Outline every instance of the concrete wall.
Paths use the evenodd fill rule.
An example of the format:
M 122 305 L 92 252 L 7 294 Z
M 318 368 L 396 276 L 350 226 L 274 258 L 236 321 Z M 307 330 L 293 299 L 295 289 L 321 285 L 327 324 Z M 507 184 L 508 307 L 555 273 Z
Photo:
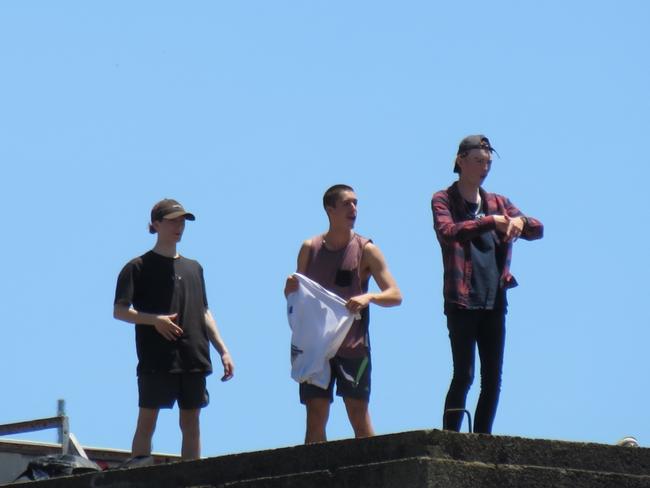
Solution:
M 354 439 L 233 455 L 126 470 L 115 470 L 30 483 L 32 488 L 80 488 L 85 487 L 146 488 L 331 488 L 351 487 L 394 488 L 422 487 L 453 488 L 479 487 L 484 488 L 544 487 L 563 488 L 650 488 L 650 449 L 528 439 L 512 437 L 460 434 L 433 430 L 401 433 L 358 440 Z

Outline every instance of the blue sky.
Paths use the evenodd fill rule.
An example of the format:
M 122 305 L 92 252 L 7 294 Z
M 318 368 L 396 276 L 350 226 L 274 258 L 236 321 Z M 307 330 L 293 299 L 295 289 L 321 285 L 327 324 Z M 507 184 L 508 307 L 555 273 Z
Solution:
M 642 1 L 455 2 L 317 1 L 74 2 L 12 1 L 0 3 L 0 159 L 5 213 L 2 246 L 4 277 L 0 285 L 4 336 L 1 423 L 54 415 L 58 398 L 66 398 L 73 433 L 86 445 L 129 449 L 137 411 L 133 327 L 111 318 L 115 281 L 122 264 L 154 245 L 146 227 L 151 206 L 162 197 L 177 198 L 198 217 L 187 228 L 179 251 L 204 265 L 210 306 L 237 364 L 236 377 L 225 385 L 210 377 L 211 404 L 202 414 L 204 456 L 299 444 L 304 436 L 304 412 L 289 374 L 289 334 L 282 291 L 285 277 L 292 272 L 301 241 L 327 229 L 320 198 L 326 187 L 343 181 L 355 187 L 359 200 L 358 232 L 372 238 L 383 251 L 405 298 L 401 308 L 372 310 L 373 384 L 371 410 L 377 433 L 441 427 L 441 409 L 451 374 L 451 358 L 442 307 L 442 261 L 431 223 L 430 195 L 453 182 L 452 163 L 459 140 L 467 134 L 486 133 L 499 153 L 484 188 L 509 196 L 523 211 L 545 222 L 544 240 L 516 243 L 512 270 L 521 286 L 511 291 L 502 397 L 493 432 L 530 437 L 613 443 L 624 435 L 635 435 L 643 445 L 650 445 L 650 406 L 647 231 L 650 122 L 649 3 Z M 153 448 L 165 452 L 180 452 L 176 410 L 161 413 Z M 335 403 L 327 432 L 332 439 L 352 436 L 341 401 Z M 23 437 L 54 441 L 53 431 Z M 474 407 L 478 387 L 474 385 L 467 404 Z

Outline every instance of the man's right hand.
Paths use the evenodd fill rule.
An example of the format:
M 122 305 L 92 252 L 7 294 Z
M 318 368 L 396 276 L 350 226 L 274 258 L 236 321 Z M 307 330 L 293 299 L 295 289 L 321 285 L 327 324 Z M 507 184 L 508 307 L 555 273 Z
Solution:
M 297 291 L 299 287 L 299 282 L 297 278 L 293 275 L 290 275 L 287 279 L 285 285 L 284 293 L 285 297 L 288 297 L 288 295 Z
M 510 242 L 518 239 L 522 232 L 524 227 L 524 220 L 520 217 L 512 218 L 505 215 L 495 215 L 494 217 L 496 225 L 496 230 L 503 235 L 503 242 Z
M 178 339 L 183 333 L 183 329 L 173 321 L 177 319 L 178 315 L 177 313 L 170 315 L 157 315 L 154 324 L 156 331 L 166 339 L 170 341 L 174 341 Z

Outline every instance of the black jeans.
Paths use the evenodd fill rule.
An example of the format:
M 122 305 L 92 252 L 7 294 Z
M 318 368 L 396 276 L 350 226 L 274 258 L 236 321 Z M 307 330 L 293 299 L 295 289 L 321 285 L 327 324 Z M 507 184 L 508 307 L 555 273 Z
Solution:
M 445 402 L 445 412 L 451 408 L 465 408 L 466 397 L 474 378 L 475 362 L 475 350 L 478 345 L 481 368 L 481 390 L 474 418 L 474 433 L 491 433 L 500 393 L 505 337 L 505 314 L 503 310 L 455 310 L 447 312 L 447 322 L 453 357 L 453 376 Z M 448 430 L 459 431 L 462 423 L 463 416 L 462 412 L 451 412 L 443 415 L 443 429 Z

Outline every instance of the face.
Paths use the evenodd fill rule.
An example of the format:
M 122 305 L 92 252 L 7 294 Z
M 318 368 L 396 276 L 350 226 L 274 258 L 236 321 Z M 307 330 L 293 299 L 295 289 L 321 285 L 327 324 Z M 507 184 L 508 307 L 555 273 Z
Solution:
M 173 219 L 164 219 L 151 223 L 158 233 L 158 237 L 162 242 L 175 243 L 180 242 L 185 226 L 185 216 L 181 216 Z
M 475 184 L 479 186 L 481 185 L 487 176 L 490 170 L 492 161 L 490 152 L 485 149 L 472 149 L 463 157 L 457 159 L 458 166 L 460 167 L 461 173 L 461 179 Z
M 357 205 L 358 201 L 355 193 L 351 191 L 344 191 L 340 193 L 337 201 L 335 207 L 327 207 L 327 213 L 330 219 L 331 224 L 336 225 L 344 224 L 353 229 L 357 215 Z

